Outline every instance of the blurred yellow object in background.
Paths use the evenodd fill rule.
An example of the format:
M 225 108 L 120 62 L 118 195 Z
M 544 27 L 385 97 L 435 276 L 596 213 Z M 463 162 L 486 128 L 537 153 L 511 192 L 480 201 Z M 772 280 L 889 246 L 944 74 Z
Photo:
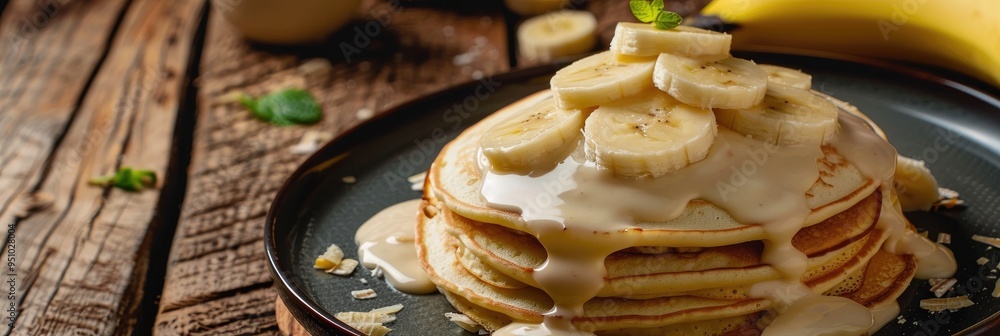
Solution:
M 562 11 L 552 12 L 525 20 L 518 28 L 517 33 L 518 47 L 521 55 L 525 60 L 535 62 L 548 62 L 555 58 L 585 53 L 592 50 L 596 44 L 597 20 L 593 14 L 587 11 L 564 10 Z
M 282 1 L 260 0 L 213 0 L 213 9 L 218 11 L 247 38 L 254 41 L 277 44 L 297 44 L 319 42 L 340 28 L 355 16 L 361 0 L 290 0 Z M 370 36 L 372 29 L 381 30 L 393 13 L 386 13 L 367 23 L 366 27 Z M 398 9 L 400 5 L 398 0 L 390 1 L 390 9 Z M 377 13 L 371 13 L 374 17 Z
M 1000 88 L 1000 0 L 835 0 L 817 1 L 795 0 L 713 0 L 701 13 L 706 16 L 717 16 L 728 24 L 734 24 L 739 27 L 733 30 L 733 50 L 756 50 L 782 48 L 819 51 L 858 56 L 902 60 L 947 68 L 964 73 Z
M 538 15 L 558 10 L 562 8 L 569 3 L 569 0 L 504 0 L 505 5 L 513 12 L 523 16 L 531 16 Z

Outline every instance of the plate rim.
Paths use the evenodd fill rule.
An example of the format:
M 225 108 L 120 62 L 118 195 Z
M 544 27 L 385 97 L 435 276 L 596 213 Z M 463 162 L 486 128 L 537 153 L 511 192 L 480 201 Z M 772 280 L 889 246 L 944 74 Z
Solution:
M 400 111 L 410 109 L 412 105 L 419 105 L 472 89 L 480 83 L 480 79 L 473 79 L 401 103 L 370 119 L 360 123 L 341 133 L 303 161 L 282 184 L 268 208 L 264 224 L 264 243 L 268 271 L 274 283 L 274 287 L 279 297 L 298 322 L 312 332 L 306 324 L 322 329 L 323 334 L 332 331 L 343 335 L 361 336 L 365 334 L 337 319 L 309 297 L 307 291 L 295 284 L 286 264 L 279 258 L 276 231 L 278 213 L 292 193 L 300 190 L 292 190 L 296 183 L 316 168 L 332 158 L 335 145 L 382 123 L 387 123 L 400 116 Z M 876 59 L 829 53 L 799 52 L 795 50 L 751 50 L 735 52 L 761 55 L 802 57 L 851 63 L 874 67 L 934 84 L 949 87 L 1000 109 L 1000 96 L 977 85 L 970 85 L 963 81 L 949 79 L 931 70 L 896 64 Z M 553 73 L 576 59 L 566 59 L 553 63 L 515 70 L 491 76 L 495 81 L 520 81 Z M 1000 310 L 981 321 L 957 332 L 953 335 L 982 335 L 1000 328 Z M 313 325 L 317 322 L 323 326 Z

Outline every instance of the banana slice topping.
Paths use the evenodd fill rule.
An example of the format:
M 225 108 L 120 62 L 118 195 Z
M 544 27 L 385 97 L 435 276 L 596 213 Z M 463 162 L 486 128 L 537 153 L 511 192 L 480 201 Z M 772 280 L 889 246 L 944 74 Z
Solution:
M 668 30 L 660 30 L 649 24 L 621 22 L 616 27 L 615 34 L 611 42 L 611 50 L 619 55 L 638 56 L 657 56 L 662 53 L 667 53 L 710 61 L 719 60 L 729 57 L 732 38 L 731 35 L 689 26 L 681 26 Z
M 650 58 L 634 58 L 628 61 L 618 59 L 610 50 L 581 59 L 558 71 L 550 81 L 551 88 L 555 95 L 557 106 L 564 109 L 579 109 L 596 106 L 639 93 L 644 90 L 653 86 L 652 78 L 654 59 Z
M 584 128 L 587 158 L 608 169 L 616 175 L 624 177 L 657 177 L 684 167 L 706 157 L 717 133 L 716 121 L 711 111 L 684 104 L 658 90 L 648 90 L 642 94 L 601 106 L 587 118 Z
M 494 169 L 517 172 L 528 172 L 550 168 L 560 161 L 578 142 L 584 122 L 585 116 L 581 110 L 567 110 L 556 108 L 553 97 L 549 96 L 537 103 L 525 108 L 512 118 L 498 123 L 484 134 L 480 143 L 483 153 Z
M 791 86 L 798 88 L 807 90 L 811 89 L 812 81 L 812 76 L 801 71 L 784 67 L 773 65 L 768 65 L 762 64 L 760 65 L 768 74 L 768 78 L 769 82 Z
M 767 94 L 760 104 L 746 109 L 714 109 L 718 124 L 758 140 L 778 145 L 788 145 L 807 144 L 820 145 L 829 142 L 836 133 L 838 126 L 838 110 L 831 102 L 806 90 L 778 84 L 772 84 L 768 86 Z
M 768 81 L 766 71 L 750 61 L 732 57 L 716 61 L 706 61 L 664 53 L 659 56 L 655 64 L 653 79 L 655 86 L 684 103 L 705 108 L 721 108 L 732 109 L 749 108 L 759 103 L 766 93 Z

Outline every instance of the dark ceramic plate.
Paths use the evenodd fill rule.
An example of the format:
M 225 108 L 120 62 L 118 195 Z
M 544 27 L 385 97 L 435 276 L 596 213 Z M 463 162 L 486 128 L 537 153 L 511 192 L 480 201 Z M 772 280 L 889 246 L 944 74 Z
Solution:
M 278 194 L 267 216 L 265 240 L 270 269 L 281 297 L 295 317 L 315 335 L 341 334 L 362 335 L 332 317 L 336 312 L 359 311 L 400 303 L 406 306 L 392 325 L 398 335 L 457 335 L 466 333 L 442 315 L 452 309 L 442 295 L 409 295 L 392 290 L 384 281 L 372 278 L 370 272 L 360 267 L 350 278 L 341 278 L 312 269 L 314 258 L 333 242 L 342 247 L 349 257 L 357 257 L 353 235 L 358 226 L 385 206 L 421 196 L 411 189 L 405 178 L 426 170 L 442 146 L 468 126 L 500 108 L 527 95 L 547 87 L 551 75 L 562 64 L 519 71 L 456 87 L 404 105 L 356 128 L 322 148 L 294 173 Z M 967 294 L 976 305 L 956 312 L 931 315 L 918 307 L 918 301 L 932 296 L 926 281 L 915 280 L 900 300 L 905 323 L 890 322 L 878 335 L 982 334 L 1000 321 L 1000 299 L 990 296 L 996 284 L 991 272 L 1000 260 L 1000 249 L 987 250 L 985 245 L 971 241 L 973 233 L 1000 237 L 1000 102 L 992 96 L 941 78 L 882 64 L 877 65 L 810 57 L 769 54 L 744 54 L 760 63 L 771 63 L 802 69 L 814 76 L 814 88 L 856 105 L 883 128 L 900 153 L 926 161 L 942 185 L 958 191 L 970 206 L 967 210 L 907 214 L 910 219 L 934 239 L 940 231 L 952 234 L 951 246 L 959 263 L 957 295 Z M 371 300 L 354 300 L 348 292 L 366 288 L 373 288 L 379 296 Z M 356 176 L 357 183 L 344 184 L 343 176 Z M 984 256 L 991 261 L 980 267 L 975 261 Z

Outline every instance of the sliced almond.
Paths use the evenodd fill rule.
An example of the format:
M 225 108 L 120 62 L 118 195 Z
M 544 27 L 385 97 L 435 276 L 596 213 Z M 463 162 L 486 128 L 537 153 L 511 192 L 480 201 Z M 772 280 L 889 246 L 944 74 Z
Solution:
M 354 324 L 348 323 L 348 324 L 369 336 L 384 336 L 389 333 L 392 329 L 389 328 L 377 323 L 358 323 Z
M 325 252 L 321 255 L 317 257 L 314 267 L 318 269 L 322 269 L 326 270 L 334 268 L 343 260 L 344 253 L 339 246 L 335 244 L 331 244 Z
M 397 313 L 403 309 L 405 307 L 401 304 L 395 304 L 397 305 L 388 306 L 375 309 L 374 309 L 369 312 L 376 313 L 393 314 Z
M 336 318 L 346 323 L 386 323 L 395 321 L 396 317 L 392 314 L 371 312 L 342 312 L 335 315 Z
M 919 304 L 921 308 L 933 312 L 948 310 L 955 310 L 974 305 L 974 303 L 965 296 L 959 296 L 960 297 L 926 299 L 921 300 Z
M 325 272 L 336 275 L 343 276 L 347 276 L 351 274 L 356 268 L 359 264 L 358 260 L 350 259 L 343 259 L 334 269 L 329 269 Z
M 997 247 L 1000 248 L 1000 238 L 989 237 L 980 235 L 975 235 L 971 237 L 975 241 L 989 245 L 993 247 Z
M 457 313 L 449 313 L 451 312 L 443 314 L 451 321 L 455 323 L 467 331 L 476 333 L 484 328 L 481 325 L 467 316 L 463 314 Z
M 931 289 L 935 296 L 939 298 L 949 291 L 957 283 L 957 279 L 951 278 L 943 281 L 939 283 L 934 285 Z
M 378 295 L 377 294 L 373 289 L 365 289 L 361 290 L 351 291 L 351 295 L 356 299 L 369 299 L 374 298 Z

